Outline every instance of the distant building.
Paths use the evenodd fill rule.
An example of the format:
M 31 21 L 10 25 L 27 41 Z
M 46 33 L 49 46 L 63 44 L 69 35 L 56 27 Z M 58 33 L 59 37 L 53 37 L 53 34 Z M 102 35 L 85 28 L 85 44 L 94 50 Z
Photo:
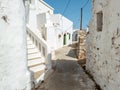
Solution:
M 92 76 L 93 74 L 93 77 L 98 85 L 100 85 L 101 89 L 104 90 L 120 90 L 120 0 L 92 0 L 92 6 L 93 4 L 92 13 L 92 17 L 89 29 L 89 33 L 87 36 L 87 43 L 86 41 L 87 49 L 87 62 L 86 67 L 87 71 L 89 71 Z
M 78 41 L 78 30 L 74 29 L 76 30 L 73 30 L 72 39 L 72 41 Z
M 37 87 L 37 84 L 43 80 L 47 76 L 46 73 L 50 71 L 52 66 L 51 61 L 55 56 L 54 51 L 59 48 L 65 45 L 68 45 L 72 43 L 72 36 L 73 24 L 70 20 L 59 14 L 54 14 L 54 8 L 53 8 L 42 0 L 31 0 L 29 10 L 29 15 L 25 15 L 28 16 L 27 25 L 27 38 L 28 62 L 29 69 L 33 72 L 34 72 L 35 83 L 35 87 Z M 42 73 L 39 72 L 43 71 L 42 72 Z M 39 74 L 39 76 L 36 75 Z M 44 63 L 39 63 L 42 62 Z
M 54 14 L 52 15 L 51 16 L 51 21 L 53 25 L 54 35 L 53 39 L 49 40 L 52 41 L 54 38 L 55 40 L 55 49 L 62 47 L 62 46 L 72 44 L 72 35 L 73 31 L 72 33 L 73 29 L 73 22 L 66 18 L 60 14 Z M 50 38 L 51 36 L 52 35 L 47 36 Z M 51 33 L 53 32 L 48 32 Z M 51 42 L 50 44 L 52 44 Z
M 39 31 L 39 34 L 40 32 L 42 38 L 46 41 L 49 46 L 51 50 L 54 50 L 61 47 L 65 45 L 68 45 L 72 43 L 72 34 L 73 26 L 73 22 L 66 18 L 60 14 L 54 14 L 54 9 L 42 0 L 37 0 L 32 2 L 34 2 L 33 6 L 31 3 L 30 7 L 29 22 L 29 24 L 33 30 L 35 30 Z

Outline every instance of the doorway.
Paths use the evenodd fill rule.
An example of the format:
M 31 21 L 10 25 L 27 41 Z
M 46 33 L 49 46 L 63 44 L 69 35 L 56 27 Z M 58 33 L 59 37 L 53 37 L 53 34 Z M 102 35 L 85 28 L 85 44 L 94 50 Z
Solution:
M 63 41 L 63 45 L 66 45 L 66 34 L 64 34 Z

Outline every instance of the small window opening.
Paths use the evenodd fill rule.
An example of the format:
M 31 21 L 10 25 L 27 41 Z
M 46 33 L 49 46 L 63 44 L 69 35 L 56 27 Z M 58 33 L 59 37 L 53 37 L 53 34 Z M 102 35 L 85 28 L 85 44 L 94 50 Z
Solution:
M 102 31 L 103 21 L 103 12 L 101 11 L 97 13 L 97 31 Z
M 70 41 L 71 36 L 69 33 L 69 39 Z

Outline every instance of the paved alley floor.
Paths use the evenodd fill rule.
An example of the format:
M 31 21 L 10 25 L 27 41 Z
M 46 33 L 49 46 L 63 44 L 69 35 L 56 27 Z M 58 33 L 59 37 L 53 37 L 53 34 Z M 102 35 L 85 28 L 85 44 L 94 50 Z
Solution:
M 69 46 L 66 46 L 57 50 L 56 53 L 56 60 L 53 61 L 54 67 L 54 71 L 47 80 L 43 81 L 45 82 L 36 90 L 95 90 L 95 86 L 94 82 L 90 79 L 89 78 L 84 72 L 84 71 L 77 62 L 76 56 L 75 54 L 75 50 L 73 46 L 73 45 Z

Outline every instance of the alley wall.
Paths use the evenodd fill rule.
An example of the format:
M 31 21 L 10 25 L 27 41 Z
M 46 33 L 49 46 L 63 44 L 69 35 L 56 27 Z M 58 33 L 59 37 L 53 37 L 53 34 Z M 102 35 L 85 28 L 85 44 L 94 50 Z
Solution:
M 118 0 L 92 0 L 92 6 L 93 4 L 92 13 L 92 19 L 90 23 L 89 32 L 89 33 L 87 36 L 87 40 L 86 44 L 87 50 L 87 59 L 86 68 L 88 72 L 92 75 L 97 83 L 102 89 L 103 90 L 120 90 L 120 10 L 119 5 L 120 1 Z

